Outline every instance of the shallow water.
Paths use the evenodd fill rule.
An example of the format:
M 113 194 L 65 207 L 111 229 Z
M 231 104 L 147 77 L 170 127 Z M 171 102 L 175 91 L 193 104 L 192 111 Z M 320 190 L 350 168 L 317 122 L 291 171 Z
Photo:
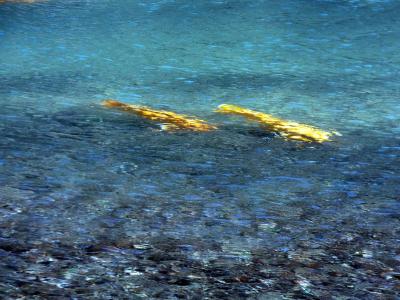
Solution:
M 400 180 L 400 101 L 400 5 L 398 1 L 305 1 L 298 0 L 184 1 L 70 1 L 56 0 L 32 4 L 10 3 L 0 4 L 0 293 L 3 299 L 130 299 L 149 298 L 172 299 L 394 299 L 400 294 L 399 210 Z M 288 142 L 240 118 L 217 115 L 213 111 L 220 103 L 233 103 L 286 118 L 341 132 L 334 142 L 321 145 Z M 198 116 L 221 126 L 218 131 L 206 133 L 167 133 L 155 124 L 122 112 L 104 109 L 99 104 L 104 97 Z

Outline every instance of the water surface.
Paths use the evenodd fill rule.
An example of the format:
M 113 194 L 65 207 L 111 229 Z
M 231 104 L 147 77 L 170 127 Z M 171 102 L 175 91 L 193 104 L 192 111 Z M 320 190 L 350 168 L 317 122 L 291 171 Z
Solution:
M 400 5 L 398 1 L 222 0 L 75 1 L 53 0 L 34 3 L 2 3 L 0 9 L 0 296 L 6 299 L 134 299 L 144 298 L 181 299 L 394 299 L 399 296 L 400 122 L 400 71 Z M 236 104 L 343 133 L 333 143 L 318 145 L 289 142 L 240 118 L 217 115 L 212 111 L 221 103 Z M 198 116 L 220 126 L 220 130 L 207 133 L 166 133 L 158 125 L 121 112 L 103 109 L 99 104 L 104 97 Z

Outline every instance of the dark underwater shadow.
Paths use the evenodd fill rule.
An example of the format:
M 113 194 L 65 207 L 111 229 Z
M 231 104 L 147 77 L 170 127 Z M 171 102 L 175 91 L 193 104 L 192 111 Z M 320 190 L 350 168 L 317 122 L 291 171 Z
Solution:
M 390 75 L 375 77 L 358 77 L 341 74 L 299 74 L 291 73 L 283 74 L 242 72 L 212 73 L 205 73 L 193 76 L 183 73 L 168 72 L 164 74 L 169 78 L 168 84 L 150 81 L 145 84 L 147 86 L 153 86 L 158 89 L 167 90 L 181 90 L 187 92 L 203 92 L 214 88 L 252 91 L 288 89 L 304 94 L 321 95 L 329 93 L 336 93 L 339 92 L 352 94 L 356 90 L 364 90 L 367 85 L 369 89 L 379 89 L 395 81 L 395 75 Z M 184 77 L 191 82 L 190 84 L 177 80 L 175 80 L 180 77 Z
M 92 94 L 98 92 L 97 89 L 90 86 L 90 82 L 92 77 L 90 74 L 86 74 L 79 72 L 67 72 L 52 74 L 51 72 L 47 73 L 33 72 L 31 73 L 25 73 L 18 75 L 8 76 L 4 75 L 0 76 L 0 94 L 8 94 L 17 92 L 32 93 L 37 93 L 61 95 L 81 94 L 85 93 Z

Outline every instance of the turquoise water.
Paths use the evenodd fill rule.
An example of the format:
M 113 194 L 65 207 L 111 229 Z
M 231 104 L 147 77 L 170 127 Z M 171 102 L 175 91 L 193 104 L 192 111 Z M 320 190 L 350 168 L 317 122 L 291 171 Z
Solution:
M 395 299 L 399 296 L 400 262 L 399 242 L 400 148 L 400 3 L 396 1 L 237 0 L 81 1 L 52 0 L 35 3 L 0 3 L 0 296 L 5 299 L 341 299 Z M 212 111 L 221 103 L 232 103 L 342 133 L 332 143 L 317 145 L 286 141 L 241 118 L 218 115 Z M 158 125 L 128 114 L 102 108 L 99 104 L 105 97 L 198 116 L 220 126 L 219 131 L 203 133 L 161 131 Z

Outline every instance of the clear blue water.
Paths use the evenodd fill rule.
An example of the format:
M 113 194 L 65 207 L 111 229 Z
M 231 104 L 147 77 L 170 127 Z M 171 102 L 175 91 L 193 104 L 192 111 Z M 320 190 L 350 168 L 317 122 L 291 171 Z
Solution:
M 395 0 L 302 0 L 203 0 L 163 0 L 101 1 L 52 0 L 35 3 L 0 3 L 0 298 L 8 299 L 396 299 L 400 292 L 400 197 L 400 50 L 400 2 Z M 308 145 L 285 141 L 240 118 L 217 115 L 212 111 L 221 103 L 232 103 L 343 133 L 332 144 Z M 131 115 L 104 109 L 99 104 L 104 97 L 194 115 L 220 125 L 220 130 L 208 133 L 165 133 L 158 126 Z

